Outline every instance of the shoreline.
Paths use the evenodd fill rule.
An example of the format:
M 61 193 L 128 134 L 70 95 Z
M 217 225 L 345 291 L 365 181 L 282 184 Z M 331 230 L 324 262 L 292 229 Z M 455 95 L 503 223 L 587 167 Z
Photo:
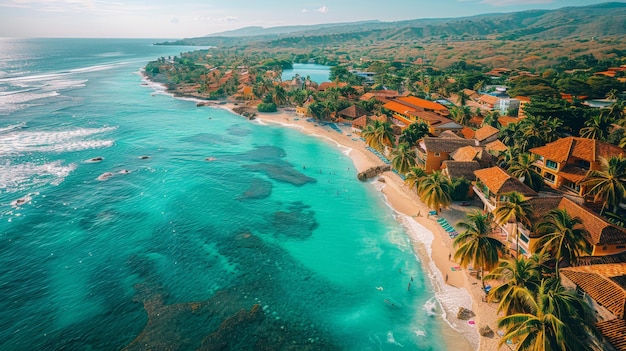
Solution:
M 462 351 L 479 350 L 492 351 L 509 349 L 498 347 L 499 338 L 497 334 L 493 337 L 481 337 L 478 332 L 479 326 L 488 325 L 495 333 L 496 329 L 496 305 L 481 301 L 484 294 L 480 286 L 480 281 L 473 277 L 465 270 L 451 269 L 459 265 L 448 260 L 448 254 L 452 252 L 452 240 L 433 218 L 426 217 L 430 209 L 420 201 L 418 196 L 407 188 L 402 179 L 395 173 L 388 171 L 368 181 L 382 184 L 380 190 L 385 202 L 391 208 L 397 221 L 406 231 L 417 259 L 421 264 L 433 287 L 438 306 L 436 314 L 442 316 L 441 335 L 449 350 Z M 193 96 L 181 95 L 170 91 L 162 84 L 152 81 L 140 71 L 145 86 L 153 89 L 156 94 L 166 94 L 178 99 L 199 103 L 198 108 L 208 107 L 226 110 L 253 123 L 266 124 L 277 124 L 283 127 L 298 129 L 302 133 L 322 139 L 341 149 L 350 158 L 358 173 L 373 167 L 384 165 L 383 161 L 365 148 L 365 143 L 354 135 L 341 133 L 315 123 L 307 122 L 305 118 L 298 118 L 293 111 L 288 111 L 282 108 L 272 113 L 256 112 L 255 119 L 249 119 L 234 111 L 235 107 L 242 107 L 232 102 L 202 100 Z M 452 217 L 449 209 L 439 215 L 453 224 L 463 218 L 467 208 L 459 207 Z M 471 320 L 475 323 L 455 318 L 460 306 L 472 310 L 476 315 Z
M 407 233 L 417 260 L 421 263 L 433 287 L 438 305 L 436 313 L 442 317 L 442 337 L 450 350 L 460 351 L 479 350 L 498 350 L 499 337 L 481 337 L 478 332 L 479 326 L 488 325 L 492 330 L 496 331 L 496 305 L 483 302 L 481 298 L 484 294 L 481 289 L 480 280 L 470 276 L 466 270 L 451 270 L 459 265 L 449 260 L 447 255 L 452 252 L 452 240 L 433 218 L 426 217 L 430 209 L 420 201 L 418 196 L 407 188 L 402 179 L 395 173 L 389 171 L 369 180 L 373 187 L 379 188 L 386 204 L 393 210 L 396 221 L 403 226 Z M 352 161 L 358 173 L 372 167 L 384 165 L 383 161 L 365 148 L 365 144 L 361 139 L 354 140 L 355 136 L 342 133 L 295 116 L 293 112 L 280 109 L 277 113 L 257 113 L 257 117 L 252 122 L 263 124 L 277 124 L 283 127 L 298 129 L 302 133 L 320 138 L 340 148 Z M 456 205 L 457 209 L 455 215 L 447 214 L 451 210 L 445 210 L 441 215 L 454 224 L 463 218 L 467 208 Z M 477 315 L 469 320 L 475 323 L 470 325 L 468 320 L 460 320 L 455 317 L 460 306 L 471 310 Z M 236 114 L 232 109 L 237 106 L 230 102 L 225 104 L 209 106 L 224 109 Z

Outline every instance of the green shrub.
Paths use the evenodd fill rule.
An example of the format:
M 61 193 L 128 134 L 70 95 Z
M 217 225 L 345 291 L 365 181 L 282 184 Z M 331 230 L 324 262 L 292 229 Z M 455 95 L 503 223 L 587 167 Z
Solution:
M 260 103 L 257 107 L 258 111 L 261 112 L 275 112 L 277 111 L 277 107 L 276 104 L 272 103 Z

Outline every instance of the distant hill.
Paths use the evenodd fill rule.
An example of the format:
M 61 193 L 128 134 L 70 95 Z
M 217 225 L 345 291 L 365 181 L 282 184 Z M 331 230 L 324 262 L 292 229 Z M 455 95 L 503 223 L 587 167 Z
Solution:
M 288 26 L 267 28 L 257 27 L 247 27 L 232 31 L 217 33 L 204 37 L 185 39 L 173 42 L 162 43 L 173 45 L 206 45 L 222 47 L 262 42 L 271 47 L 283 46 L 288 47 L 295 46 L 333 45 L 365 41 L 404 41 L 454 39 L 466 40 L 486 38 L 504 40 L 543 40 L 583 38 L 588 39 L 597 37 L 626 35 L 626 2 L 610 2 L 596 5 L 577 7 L 569 7 L 553 10 L 534 10 L 510 13 L 496 13 L 456 18 L 420 19 L 392 22 L 369 21 L 361 22 L 299 26 Z
M 254 26 L 244 27 L 239 29 L 215 33 L 204 36 L 207 37 L 236 37 L 259 36 L 288 35 L 294 33 L 300 33 L 308 31 L 316 31 L 324 28 L 337 27 L 342 27 L 348 25 L 354 25 L 378 23 L 380 21 L 364 21 L 360 22 L 338 23 L 307 25 L 282 26 L 265 28 L 260 26 Z

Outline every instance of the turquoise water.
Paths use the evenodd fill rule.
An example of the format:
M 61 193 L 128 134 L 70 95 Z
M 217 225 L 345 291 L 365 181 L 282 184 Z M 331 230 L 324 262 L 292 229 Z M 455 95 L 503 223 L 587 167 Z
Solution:
M 284 70 L 282 74 L 282 80 L 291 80 L 297 73 L 303 78 L 310 77 L 311 81 L 318 83 L 318 84 L 329 81 L 330 70 L 330 66 L 321 65 L 317 64 L 311 64 L 293 63 L 293 69 Z
M 221 109 L 197 108 L 194 102 L 175 99 L 142 81 L 138 71 L 147 61 L 189 49 L 149 45 L 149 40 L 0 40 L 0 220 L 0 350 L 74 350 L 163 349 L 194 350 L 205 347 L 335 350 L 445 350 L 440 337 L 441 318 L 424 310 L 432 308 L 434 294 L 404 232 L 374 186 L 357 181 L 354 168 L 344 151 L 290 129 L 252 123 Z

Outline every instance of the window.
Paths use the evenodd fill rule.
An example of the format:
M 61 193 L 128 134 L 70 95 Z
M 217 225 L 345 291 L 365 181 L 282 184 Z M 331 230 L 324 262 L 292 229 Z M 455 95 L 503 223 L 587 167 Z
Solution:
M 580 193 L 581 188 L 580 185 L 577 184 L 569 181 L 565 181 L 563 184 L 566 188 L 570 189 L 578 193 Z
M 556 170 L 558 166 L 558 164 L 557 163 L 551 160 L 546 160 L 546 167 L 548 167 L 548 168 Z
M 551 183 L 555 183 L 555 179 L 556 177 L 555 175 L 548 172 L 545 172 L 543 176 L 543 177 L 546 181 Z
M 520 234 L 519 238 L 522 239 L 520 240 L 527 244 L 529 243 L 529 239 L 525 234 L 521 233 Z
M 578 166 L 585 169 L 589 169 L 590 167 L 590 162 L 583 160 L 579 160 L 578 162 Z
M 439 152 L 435 152 L 434 155 L 436 157 L 440 157 L 440 153 Z

